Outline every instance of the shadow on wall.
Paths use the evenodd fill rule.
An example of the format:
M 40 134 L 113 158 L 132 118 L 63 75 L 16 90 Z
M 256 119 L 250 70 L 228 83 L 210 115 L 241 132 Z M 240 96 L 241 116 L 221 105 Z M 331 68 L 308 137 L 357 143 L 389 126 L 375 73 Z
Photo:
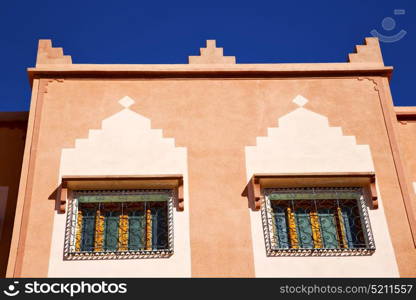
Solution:
M 0 166 L 0 185 L 1 189 L 0 202 L 0 246 L 0 277 L 5 277 L 13 228 L 16 206 L 18 190 L 26 136 L 28 112 L 0 112 Z

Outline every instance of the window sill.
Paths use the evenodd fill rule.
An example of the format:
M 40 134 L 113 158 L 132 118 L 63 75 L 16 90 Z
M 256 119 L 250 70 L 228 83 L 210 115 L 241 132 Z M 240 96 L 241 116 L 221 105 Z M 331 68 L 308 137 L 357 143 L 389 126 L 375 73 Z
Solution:
M 73 252 L 65 256 L 65 260 L 101 260 L 124 259 L 147 259 L 166 258 L 170 258 L 173 254 L 173 250 L 165 249 L 167 250 L 143 250 L 135 251 L 113 252 Z
M 295 256 L 295 257 L 306 256 L 370 256 L 375 252 L 375 248 L 360 248 L 358 249 L 272 249 L 267 252 L 267 256 L 270 257 Z

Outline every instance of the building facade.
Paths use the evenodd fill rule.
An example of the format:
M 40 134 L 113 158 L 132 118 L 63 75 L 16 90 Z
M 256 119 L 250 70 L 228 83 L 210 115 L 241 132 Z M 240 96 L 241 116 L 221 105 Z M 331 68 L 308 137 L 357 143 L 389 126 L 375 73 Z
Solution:
M 189 64 L 165 65 L 102 65 L 74 64 L 61 48 L 53 48 L 50 40 L 40 40 L 36 66 L 28 69 L 32 90 L 32 95 L 14 224 L 7 269 L 7 277 L 395 277 L 416 276 L 416 155 L 416 107 L 394 107 L 388 83 L 393 69 L 384 65 L 377 38 L 367 38 L 344 63 L 270 64 L 237 64 L 234 56 L 227 56 L 210 40 L 198 56 L 189 56 Z

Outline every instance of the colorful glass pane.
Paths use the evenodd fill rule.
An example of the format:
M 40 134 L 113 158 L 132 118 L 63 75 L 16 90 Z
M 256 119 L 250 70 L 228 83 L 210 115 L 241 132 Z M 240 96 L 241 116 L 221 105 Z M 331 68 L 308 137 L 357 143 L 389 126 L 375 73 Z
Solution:
M 105 219 L 104 241 L 104 250 L 107 251 L 116 251 L 118 247 L 119 231 L 119 212 L 110 211 L 105 213 Z
M 129 243 L 128 241 L 129 247 L 128 245 L 129 250 L 139 250 L 144 249 L 145 245 L 145 226 L 146 224 L 144 210 L 136 210 L 129 213 Z
M 281 193 L 275 190 L 267 196 L 272 212 L 274 241 L 276 249 L 348 249 L 363 248 L 367 247 L 362 221 L 362 215 L 358 202 L 362 194 L 360 189 L 352 190 L 345 189 L 335 190 L 337 189 L 328 190 L 324 189 L 321 193 L 319 189 L 282 189 Z
M 93 251 L 94 249 L 94 244 L 95 238 L 94 240 L 95 232 L 95 211 L 89 210 L 83 210 L 82 221 L 81 247 L 81 251 Z

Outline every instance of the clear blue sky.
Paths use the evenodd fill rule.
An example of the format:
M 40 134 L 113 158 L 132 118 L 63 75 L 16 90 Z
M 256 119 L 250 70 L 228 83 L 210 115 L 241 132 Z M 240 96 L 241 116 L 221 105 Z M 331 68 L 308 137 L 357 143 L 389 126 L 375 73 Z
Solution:
M 381 43 L 385 64 L 395 67 L 391 84 L 395 105 L 416 105 L 416 98 L 413 92 L 416 81 L 416 0 L 380 1 L 351 0 L 347 1 L 260 1 L 161 1 L 123 0 L 111 1 L 97 0 L 38 1 L 0 1 L 0 22 L 1 92 L 0 111 L 29 110 L 30 89 L 25 68 L 35 65 L 38 38 L 51 38 L 54 46 L 63 47 L 65 53 L 72 56 L 73 63 L 136 63 L 140 64 L 187 63 L 187 55 L 197 55 L 207 39 L 217 39 L 217 45 L 224 47 L 224 54 L 236 56 L 237 63 L 336 62 L 345 62 L 348 53 L 353 52 L 355 44 L 362 44 L 364 37 L 371 36 L 370 31 L 374 29 L 386 36 L 392 36 L 404 30 L 408 33 L 400 40 L 393 43 Z M 405 9 L 405 14 L 395 15 L 393 9 Z M 388 17 L 392 18 L 382 23 Z

